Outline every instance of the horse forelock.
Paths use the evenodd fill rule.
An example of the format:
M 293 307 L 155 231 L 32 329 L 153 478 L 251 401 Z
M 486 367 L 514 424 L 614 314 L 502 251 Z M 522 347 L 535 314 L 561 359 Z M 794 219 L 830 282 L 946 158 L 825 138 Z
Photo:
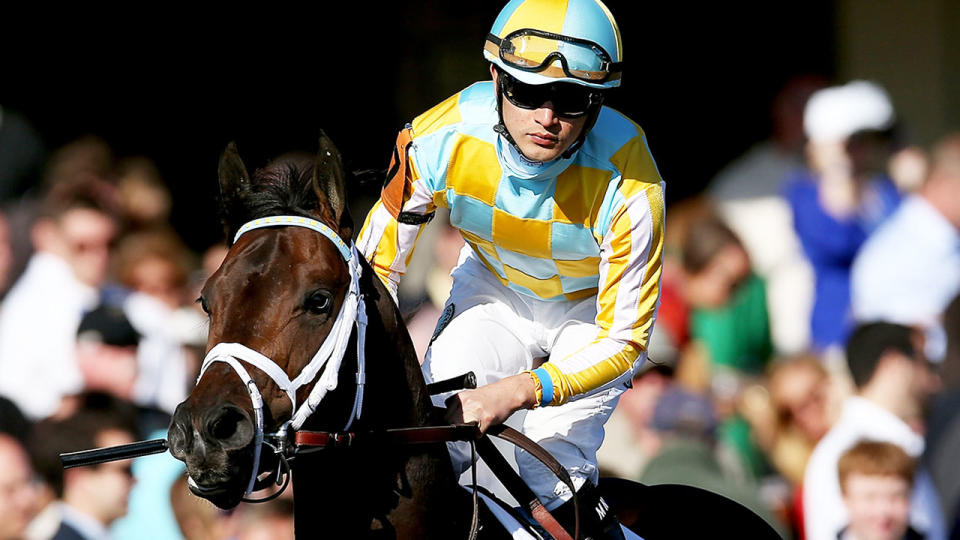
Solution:
M 255 171 L 249 183 L 235 193 L 221 193 L 219 203 L 221 218 L 228 239 L 232 239 L 241 226 L 247 222 L 259 218 L 280 215 L 294 215 L 317 219 L 322 212 L 325 201 L 319 201 L 314 191 L 312 181 L 315 168 L 315 161 L 307 155 L 291 154 L 274 159 L 264 167 Z

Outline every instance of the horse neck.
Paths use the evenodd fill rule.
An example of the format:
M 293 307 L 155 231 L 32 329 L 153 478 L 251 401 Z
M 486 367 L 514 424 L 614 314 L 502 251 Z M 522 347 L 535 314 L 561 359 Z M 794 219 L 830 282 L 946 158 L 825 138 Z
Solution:
M 302 511 L 297 513 L 297 529 L 311 535 L 335 522 L 343 537 L 365 537 L 374 529 L 395 530 L 397 538 L 440 538 L 461 537 L 469 519 L 469 508 L 462 503 L 466 498 L 453 473 L 448 453 L 443 445 L 426 445 L 418 447 L 337 449 L 316 454 L 295 464 L 294 483 L 297 505 Z M 414 348 L 397 309 L 389 295 L 370 269 L 365 266 L 361 288 L 365 294 L 369 319 L 366 342 L 367 380 L 363 410 L 360 422 L 355 426 L 358 431 L 430 425 L 433 409 Z M 352 345 L 346 354 L 356 354 Z

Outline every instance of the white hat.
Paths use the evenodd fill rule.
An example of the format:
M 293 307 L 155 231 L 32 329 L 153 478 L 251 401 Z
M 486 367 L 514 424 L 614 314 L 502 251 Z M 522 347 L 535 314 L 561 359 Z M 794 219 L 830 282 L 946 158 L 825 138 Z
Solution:
M 826 88 L 815 92 L 809 99 L 804 110 L 804 131 L 809 140 L 817 142 L 838 142 L 861 130 L 883 130 L 892 127 L 894 119 L 894 110 L 887 92 L 878 84 L 867 81 L 853 81 L 845 85 Z

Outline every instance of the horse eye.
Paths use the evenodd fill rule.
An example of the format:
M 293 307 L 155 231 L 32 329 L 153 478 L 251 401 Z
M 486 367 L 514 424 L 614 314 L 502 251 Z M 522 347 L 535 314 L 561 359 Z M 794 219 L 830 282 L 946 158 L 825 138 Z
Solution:
M 304 305 L 305 309 L 312 313 L 317 315 L 329 312 L 332 306 L 332 298 L 328 292 L 324 291 L 315 291 L 308 296 Z
M 208 315 L 210 315 L 210 311 L 206 301 L 204 297 L 201 296 L 195 301 L 201 305 L 201 309 Z

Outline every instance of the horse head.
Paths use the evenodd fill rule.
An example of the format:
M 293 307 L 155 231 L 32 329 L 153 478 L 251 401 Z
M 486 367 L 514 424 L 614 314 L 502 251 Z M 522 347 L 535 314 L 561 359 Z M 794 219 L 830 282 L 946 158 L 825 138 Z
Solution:
M 255 469 L 268 471 L 276 457 L 260 448 L 264 434 L 278 431 L 310 397 L 318 378 L 331 366 L 314 363 L 331 332 L 343 334 L 343 325 L 336 324 L 357 282 L 352 273 L 359 261 L 350 262 L 352 225 L 346 206 L 344 177 L 339 154 L 327 136 L 322 136 L 317 157 L 290 155 L 278 158 L 250 176 L 232 142 L 220 159 L 219 174 L 222 216 L 228 239 L 234 239 L 222 266 L 205 283 L 200 300 L 209 317 L 208 353 L 197 386 L 175 412 L 168 435 L 173 456 L 185 462 L 192 491 L 223 508 L 234 507 L 257 483 Z M 329 418 L 330 428 L 341 430 L 354 402 L 352 373 L 334 373 L 333 385 L 342 377 L 351 391 L 334 391 L 324 400 L 324 416 L 315 422 Z M 268 221 L 277 215 L 298 218 L 310 226 L 279 226 Z M 316 370 L 313 376 L 299 377 L 305 371 Z M 288 384 L 299 378 L 304 385 Z M 353 321 L 345 332 L 349 339 Z

